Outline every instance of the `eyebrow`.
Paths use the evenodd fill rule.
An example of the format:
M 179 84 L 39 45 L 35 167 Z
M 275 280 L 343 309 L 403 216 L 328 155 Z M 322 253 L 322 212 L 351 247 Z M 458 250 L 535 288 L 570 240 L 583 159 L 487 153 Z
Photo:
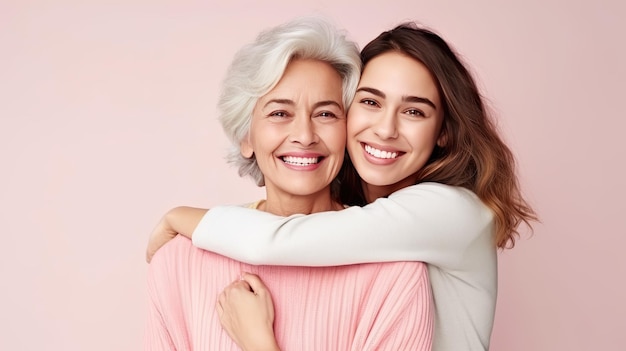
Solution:
M 335 106 L 340 109 L 342 109 L 341 105 L 337 102 L 332 100 L 325 100 L 317 102 L 313 105 L 314 110 L 315 109 L 324 106 L 334 105 Z M 271 99 L 263 106 L 266 107 L 270 104 L 274 103 L 279 104 L 284 104 L 288 105 L 295 106 L 295 102 L 293 100 L 287 99 Z
M 430 106 L 436 110 L 437 108 L 433 102 L 427 98 L 415 96 L 408 96 L 406 95 L 402 97 L 402 101 L 405 102 L 422 103 L 426 104 Z M 374 88 L 368 87 L 362 87 L 357 89 L 357 92 L 363 91 L 368 92 L 381 98 L 386 98 L 386 94 L 379 90 Z

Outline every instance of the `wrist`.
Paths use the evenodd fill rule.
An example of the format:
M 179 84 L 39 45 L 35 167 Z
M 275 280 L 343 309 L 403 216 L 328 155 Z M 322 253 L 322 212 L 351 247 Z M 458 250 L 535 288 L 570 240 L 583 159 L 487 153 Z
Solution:
M 245 348 L 244 351 L 281 351 L 277 344 L 274 342 L 272 343 L 267 345 L 259 346 L 261 345 L 256 345 L 253 347 L 249 348 Z
M 179 233 L 179 229 L 176 225 L 180 216 L 180 212 L 182 207 L 176 207 L 171 209 L 165 214 L 163 223 L 164 225 L 164 229 L 169 235 L 173 237 Z
M 182 235 L 190 239 L 192 238 L 192 234 L 199 223 L 208 210 L 206 209 L 184 206 L 180 206 L 172 209 L 165 214 L 165 223 L 166 229 L 172 237 L 178 234 Z
M 257 337 L 252 345 L 248 345 L 242 348 L 245 351 L 280 351 L 280 348 L 277 343 L 274 335 L 273 328 L 270 328 L 270 330 L 264 333 L 260 334 L 258 338 Z

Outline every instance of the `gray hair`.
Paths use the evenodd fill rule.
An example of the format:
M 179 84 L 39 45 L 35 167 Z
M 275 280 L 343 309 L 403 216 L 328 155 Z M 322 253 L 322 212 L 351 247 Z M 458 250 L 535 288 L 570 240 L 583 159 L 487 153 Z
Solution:
M 357 45 L 347 39 L 345 34 L 323 19 L 317 18 L 301 18 L 262 32 L 255 40 L 238 51 L 231 64 L 222 85 L 222 91 L 218 104 L 219 120 L 232 145 L 227 157 L 228 162 L 236 165 L 240 176 L 250 175 L 260 187 L 264 185 L 264 178 L 254 156 L 246 158 L 241 155 L 240 145 L 249 132 L 253 110 L 259 98 L 271 91 L 281 78 L 289 63 L 293 58 L 312 59 L 327 62 L 338 72 L 342 79 L 343 104 L 346 111 L 354 96 L 360 76 L 361 62 Z

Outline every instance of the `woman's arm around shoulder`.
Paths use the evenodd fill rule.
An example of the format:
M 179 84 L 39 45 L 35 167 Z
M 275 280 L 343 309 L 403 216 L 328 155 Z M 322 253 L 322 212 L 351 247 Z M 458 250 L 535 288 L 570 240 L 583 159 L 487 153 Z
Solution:
M 196 208 L 184 206 L 180 206 L 169 210 L 161 219 L 150 235 L 146 253 L 146 261 L 149 263 L 156 252 L 159 248 L 179 234 L 191 239 L 192 233 L 208 209 Z
M 280 217 L 265 212 L 234 206 L 222 206 L 213 208 L 206 213 L 192 235 L 194 245 L 235 259 L 254 264 L 326 266 L 373 262 L 402 261 L 421 261 L 442 267 L 457 268 L 466 249 L 479 238 L 486 243 L 485 236 L 493 237 L 493 214 L 471 190 L 435 183 L 421 183 L 398 191 L 363 207 L 351 207 L 341 211 L 320 212 L 315 214 Z M 485 249 L 494 249 L 489 244 Z

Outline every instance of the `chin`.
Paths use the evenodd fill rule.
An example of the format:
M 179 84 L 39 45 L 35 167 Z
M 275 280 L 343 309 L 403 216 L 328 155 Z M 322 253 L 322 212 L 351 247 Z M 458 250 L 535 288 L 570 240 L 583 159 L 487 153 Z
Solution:
M 318 187 L 302 185 L 303 186 L 298 186 L 290 189 L 286 189 L 288 193 L 289 193 L 295 196 L 309 196 L 317 194 L 323 191 L 328 188 L 327 186 L 323 187 Z
M 362 177 L 362 180 L 366 183 L 373 186 L 379 186 L 381 187 L 390 185 L 395 183 L 394 181 L 385 177 Z

